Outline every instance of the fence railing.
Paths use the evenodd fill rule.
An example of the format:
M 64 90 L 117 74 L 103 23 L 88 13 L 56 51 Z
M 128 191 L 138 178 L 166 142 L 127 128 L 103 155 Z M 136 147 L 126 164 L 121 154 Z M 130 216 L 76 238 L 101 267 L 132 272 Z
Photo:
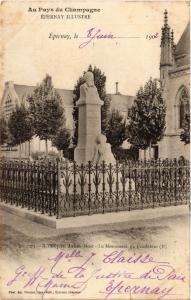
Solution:
M 52 215 L 58 216 L 58 182 L 58 163 L 46 161 L 33 162 L 25 161 L 12 161 L 14 160 L 6 161 L 2 160 L 0 163 L 0 197 L 1 201 L 19 206 L 23 208 L 33 209 L 35 212 L 40 211 L 42 214 L 47 213 L 51 216 Z
M 189 202 L 189 180 L 190 174 L 189 161 L 176 160 L 136 161 L 127 161 L 122 164 L 116 163 L 115 165 L 103 163 L 99 165 L 92 165 L 90 161 L 87 165 L 77 165 L 75 162 L 69 163 L 65 161 L 39 161 L 35 162 L 17 161 L 0 161 L 0 197 L 1 201 L 7 203 L 40 212 L 44 214 L 54 215 L 58 218 L 70 216 L 85 215 L 100 213 L 150 208 L 165 206 L 185 204 Z

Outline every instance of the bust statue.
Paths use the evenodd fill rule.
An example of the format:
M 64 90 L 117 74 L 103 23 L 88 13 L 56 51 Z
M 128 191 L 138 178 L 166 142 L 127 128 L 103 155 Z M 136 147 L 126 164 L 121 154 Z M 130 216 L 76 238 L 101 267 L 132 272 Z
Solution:
M 90 87 L 91 87 L 95 86 L 94 81 L 94 74 L 91 72 L 89 71 L 85 73 L 83 77 L 87 86 Z
M 94 83 L 94 76 L 92 72 L 89 71 L 85 73 L 83 77 L 85 82 L 85 83 L 80 86 L 80 98 L 78 104 L 83 103 L 100 103 L 101 100 L 100 100 L 98 92 L 96 87 Z

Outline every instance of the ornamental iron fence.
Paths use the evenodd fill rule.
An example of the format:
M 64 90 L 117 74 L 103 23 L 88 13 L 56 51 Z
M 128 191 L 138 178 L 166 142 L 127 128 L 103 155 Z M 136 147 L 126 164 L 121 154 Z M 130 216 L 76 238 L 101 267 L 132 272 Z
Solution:
M 51 216 L 54 215 L 58 216 L 58 212 L 57 210 L 59 206 L 58 203 L 58 163 L 49 161 L 37 161 L 32 162 L 26 161 L 17 161 L 11 160 L 7 161 L 3 160 L 0 163 L 0 196 L 1 202 L 9 203 L 10 204 L 34 210 L 35 212 L 39 211 L 43 214 L 47 213 Z
M 85 165 L 78 165 L 74 162 L 70 163 L 67 161 L 37 161 L 32 162 L 20 161 L 8 161 L 4 160 L 0 161 L 0 197 L 1 201 L 7 203 L 40 212 L 44 214 L 54 215 L 58 218 L 71 216 L 86 215 L 127 210 L 151 208 L 174 205 L 187 204 L 189 200 L 189 186 L 190 169 L 189 160 L 173 160 L 127 161 L 121 164 L 117 163 L 114 165 L 103 162 L 99 165 L 94 165 L 90 162 Z

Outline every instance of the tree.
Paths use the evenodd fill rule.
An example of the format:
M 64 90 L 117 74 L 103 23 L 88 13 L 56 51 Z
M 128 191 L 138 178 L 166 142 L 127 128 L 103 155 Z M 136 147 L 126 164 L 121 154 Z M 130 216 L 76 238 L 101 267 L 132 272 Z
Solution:
M 65 121 L 64 113 L 64 109 L 62 105 L 62 101 L 61 97 L 53 87 L 52 80 L 51 76 L 47 75 L 41 84 L 36 87 L 32 94 L 28 98 L 29 105 L 30 109 L 31 118 L 31 122 L 33 125 L 35 133 L 41 140 L 45 140 L 46 148 L 46 157 L 48 154 L 48 150 L 47 141 L 52 139 L 59 129 L 61 128 Z
M 54 146 L 61 152 L 62 150 L 64 155 L 65 154 L 68 152 L 69 147 L 71 143 L 71 135 L 69 130 L 65 128 L 61 128 L 57 133 L 56 136 L 53 137 L 52 142 L 53 146 Z
M 106 132 L 107 142 L 109 142 L 111 144 L 112 148 L 116 148 L 122 145 L 122 143 L 126 140 L 127 136 L 127 129 L 126 122 L 123 117 L 119 112 L 118 110 L 113 110 L 110 116 L 108 123 L 108 127 Z
M 4 117 L 1 117 L 0 120 L 0 145 L 3 145 L 6 141 L 7 143 L 8 135 L 8 126 L 6 121 Z
M 133 106 L 129 109 L 128 116 L 127 135 L 127 139 L 131 144 L 140 149 L 146 150 L 149 146 L 149 155 L 151 159 L 151 144 L 155 144 L 162 139 L 165 129 L 165 125 L 166 107 L 162 97 L 162 91 L 160 83 L 157 79 L 152 80 L 151 78 L 145 85 L 143 89 L 142 86 L 138 91 L 135 98 Z
M 186 114 L 185 119 L 183 126 L 183 129 L 180 135 L 180 138 L 183 143 L 184 141 L 184 144 L 189 144 L 190 142 L 190 114 Z
M 33 135 L 33 131 L 31 125 L 29 116 L 29 112 L 26 108 L 24 104 L 22 103 L 19 107 L 17 104 L 10 117 L 8 123 L 9 133 L 10 131 L 10 139 L 9 144 L 12 145 L 19 145 L 19 158 L 21 158 L 21 144 L 32 139 Z
M 109 112 L 111 99 L 110 98 L 106 93 L 105 86 L 106 80 L 106 76 L 102 73 L 100 69 L 96 67 L 92 68 L 91 64 L 87 70 L 93 72 L 94 76 L 94 81 L 95 85 L 97 88 L 100 99 L 104 102 L 103 106 L 101 108 L 101 125 L 102 133 L 105 134 L 107 129 L 108 122 L 109 116 Z M 75 147 L 77 145 L 78 135 L 78 107 L 76 107 L 76 102 L 79 100 L 80 96 L 80 87 L 84 82 L 83 76 L 81 76 L 78 80 L 74 88 L 73 92 L 74 96 L 73 101 L 74 106 L 73 110 L 74 128 L 74 129 L 73 143 Z

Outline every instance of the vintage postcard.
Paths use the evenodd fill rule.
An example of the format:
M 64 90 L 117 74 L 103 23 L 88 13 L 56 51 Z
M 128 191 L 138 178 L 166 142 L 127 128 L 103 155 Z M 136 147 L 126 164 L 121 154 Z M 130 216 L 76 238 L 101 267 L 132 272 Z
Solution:
M 0 56 L 0 291 L 0 299 L 5 300 L 109 299 L 150 300 L 190 300 L 189 282 L 190 258 L 189 242 L 190 150 L 190 19 L 188 1 L 81 1 L 7 1 L 0 2 L 0 29 L 1 33 Z

